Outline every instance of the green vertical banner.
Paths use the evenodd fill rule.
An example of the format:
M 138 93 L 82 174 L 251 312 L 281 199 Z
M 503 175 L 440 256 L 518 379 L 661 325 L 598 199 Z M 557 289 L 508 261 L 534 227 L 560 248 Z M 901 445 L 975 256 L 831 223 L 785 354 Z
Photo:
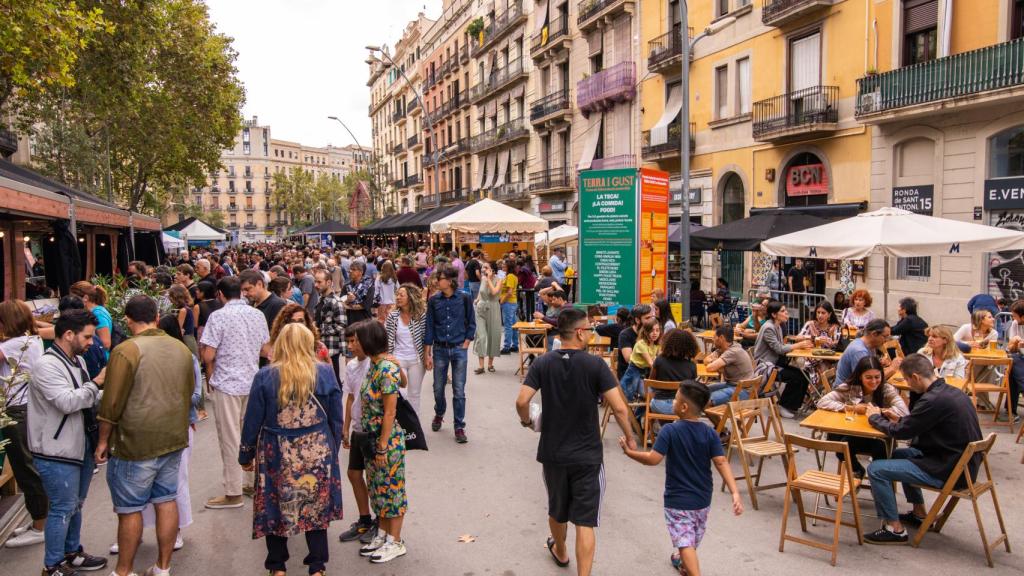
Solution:
M 579 179 L 580 225 L 579 229 L 580 249 L 580 302 L 588 304 L 615 304 L 631 306 L 637 302 L 637 171 L 633 169 L 610 170 L 581 172 Z

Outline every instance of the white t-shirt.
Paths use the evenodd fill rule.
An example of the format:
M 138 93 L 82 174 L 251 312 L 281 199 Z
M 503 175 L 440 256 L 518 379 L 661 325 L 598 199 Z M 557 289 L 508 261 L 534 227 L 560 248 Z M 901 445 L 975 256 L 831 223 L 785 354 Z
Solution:
M 404 323 L 399 316 L 395 339 L 394 354 L 397 359 L 402 360 L 410 360 L 415 361 L 420 359 L 408 324 Z
M 38 336 L 19 336 L 0 343 L 0 349 L 7 361 L 0 363 L 0 377 L 9 377 L 12 372 L 10 364 L 12 360 L 18 364 L 18 375 L 10 385 L 10 396 L 8 404 L 12 406 L 19 406 L 27 403 L 28 385 L 32 369 L 35 363 L 44 353 L 42 339 Z
M 343 394 L 352 395 L 354 398 L 351 408 L 351 422 L 353 431 L 362 432 L 361 423 L 361 403 L 360 394 L 361 388 L 370 367 L 370 360 L 368 357 L 361 360 L 354 358 L 348 361 L 345 368 L 345 372 L 343 384 Z
M 378 277 L 376 281 L 376 290 L 379 295 L 379 300 L 381 304 L 392 305 L 395 303 L 395 299 L 396 281 L 393 280 L 388 282 L 384 282 Z

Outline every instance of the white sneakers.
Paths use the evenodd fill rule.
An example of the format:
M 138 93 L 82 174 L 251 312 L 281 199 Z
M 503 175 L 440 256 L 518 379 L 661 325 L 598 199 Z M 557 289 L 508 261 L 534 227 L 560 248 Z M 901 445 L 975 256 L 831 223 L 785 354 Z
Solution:
M 379 528 L 372 541 L 360 548 L 360 555 L 364 557 L 368 557 L 372 563 L 385 563 L 405 555 L 407 551 L 403 541 L 397 541 L 391 536 Z
M 387 542 L 388 536 L 386 532 L 378 528 L 377 532 L 371 541 L 367 544 L 361 547 L 359 553 L 363 557 L 371 557 Z
M 178 551 L 184 547 L 184 542 L 179 531 L 176 537 L 175 542 L 173 548 L 174 551 Z M 119 546 L 117 541 L 110 546 L 109 553 L 112 555 L 119 555 Z M 140 540 L 140 545 L 142 544 L 142 540 Z
M 43 543 L 45 539 L 44 531 L 38 531 L 29 526 L 16 529 L 13 536 L 7 540 L 6 545 L 9 548 L 14 548 L 23 547 Z

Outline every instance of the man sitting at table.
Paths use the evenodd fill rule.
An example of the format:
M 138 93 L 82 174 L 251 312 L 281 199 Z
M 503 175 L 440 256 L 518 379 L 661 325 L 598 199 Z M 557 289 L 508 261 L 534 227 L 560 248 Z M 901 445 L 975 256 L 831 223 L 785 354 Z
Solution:
M 945 483 L 968 444 L 982 439 L 978 418 L 969 396 L 935 376 L 933 363 L 923 355 L 914 353 L 906 357 L 900 366 L 900 370 L 912 391 L 921 395 L 907 416 L 900 418 L 890 411 L 883 411 L 875 406 L 869 406 L 866 411 L 871 425 L 895 440 L 910 440 L 910 447 L 895 450 L 890 459 L 874 460 L 867 469 L 877 514 L 882 520 L 881 528 L 864 536 L 865 541 L 872 544 L 903 544 L 909 540 L 904 525 L 919 526 L 926 514 L 922 491 L 912 485 L 924 485 L 939 488 Z M 899 514 L 892 482 L 903 482 L 907 500 L 914 506 L 911 513 Z M 972 478 L 977 474 L 980 458 L 979 453 L 967 464 Z
M 709 372 L 715 372 L 721 374 L 723 382 L 710 385 L 709 389 L 711 393 L 710 402 L 712 406 L 717 406 L 730 401 L 737 382 L 750 379 L 755 376 L 751 359 L 749 355 L 740 344 L 734 341 L 732 327 L 724 325 L 715 329 L 713 343 L 715 350 L 706 356 L 703 361 Z M 743 392 L 740 399 L 747 399 L 746 392 Z
M 849 381 L 860 359 L 873 354 L 878 354 L 885 343 L 890 337 L 890 326 L 885 320 L 876 319 L 871 321 L 864 327 L 862 336 L 852 341 L 843 353 L 838 363 L 835 379 L 835 383 L 844 383 Z M 886 382 L 898 370 L 901 360 L 897 358 L 891 361 L 884 353 L 881 359 L 884 369 L 884 377 Z
M 553 327 L 557 327 L 558 316 L 563 309 L 572 307 L 566 300 L 566 293 L 562 290 L 556 289 L 548 293 L 549 304 L 547 316 L 540 312 L 535 312 L 533 316 L 535 321 L 541 321 Z

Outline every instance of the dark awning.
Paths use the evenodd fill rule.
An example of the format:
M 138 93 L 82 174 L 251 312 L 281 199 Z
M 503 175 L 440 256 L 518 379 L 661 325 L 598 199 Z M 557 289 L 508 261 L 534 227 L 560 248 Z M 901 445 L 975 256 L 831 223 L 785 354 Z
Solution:
M 435 222 L 449 215 L 467 208 L 468 204 L 463 203 L 450 206 L 442 206 L 428 210 L 419 212 L 415 218 L 403 224 L 400 231 L 407 232 L 421 232 L 425 233 L 430 232 L 430 225 Z
M 810 206 L 799 206 L 764 208 L 750 208 L 750 215 L 778 213 L 801 213 L 828 219 L 830 220 L 853 217 L 868 209 L 867 202 L 859 202 L 855 203 L 845 203 Z
M 674 222 L 669 224 L 668 229 L 668 242 L 671 244 L 681 244 L 682 228 L 680 222 Z M 705 227 L 691 222 L 689 226 L 691 235 L 701 230 L 705 230 Z
M 356 230 L 347 224 L 336 220 L 329 220 L 316 224 L 296 232 L 296 234 L 309 235 L 325 234 L 336 235 L 353 235 L 358 234 Z
M 362 227 L 359 231 L 360 233 L 375 232 L 388 226 L 392 222 L 405 215 L 406 214 L 392 214 L 373 222 L 366 226 Z
M 776 210 L 771 212 L 758 213 L 748 217 L 717 226 L 706 228 L 691 235 L 691 248 L 697 250 L 719 250 L 756 251 L 760 249 L 760 243 L 764 240 L 829 223 L 825 219 L 800 212 L 793 212 L 782 210 Z

